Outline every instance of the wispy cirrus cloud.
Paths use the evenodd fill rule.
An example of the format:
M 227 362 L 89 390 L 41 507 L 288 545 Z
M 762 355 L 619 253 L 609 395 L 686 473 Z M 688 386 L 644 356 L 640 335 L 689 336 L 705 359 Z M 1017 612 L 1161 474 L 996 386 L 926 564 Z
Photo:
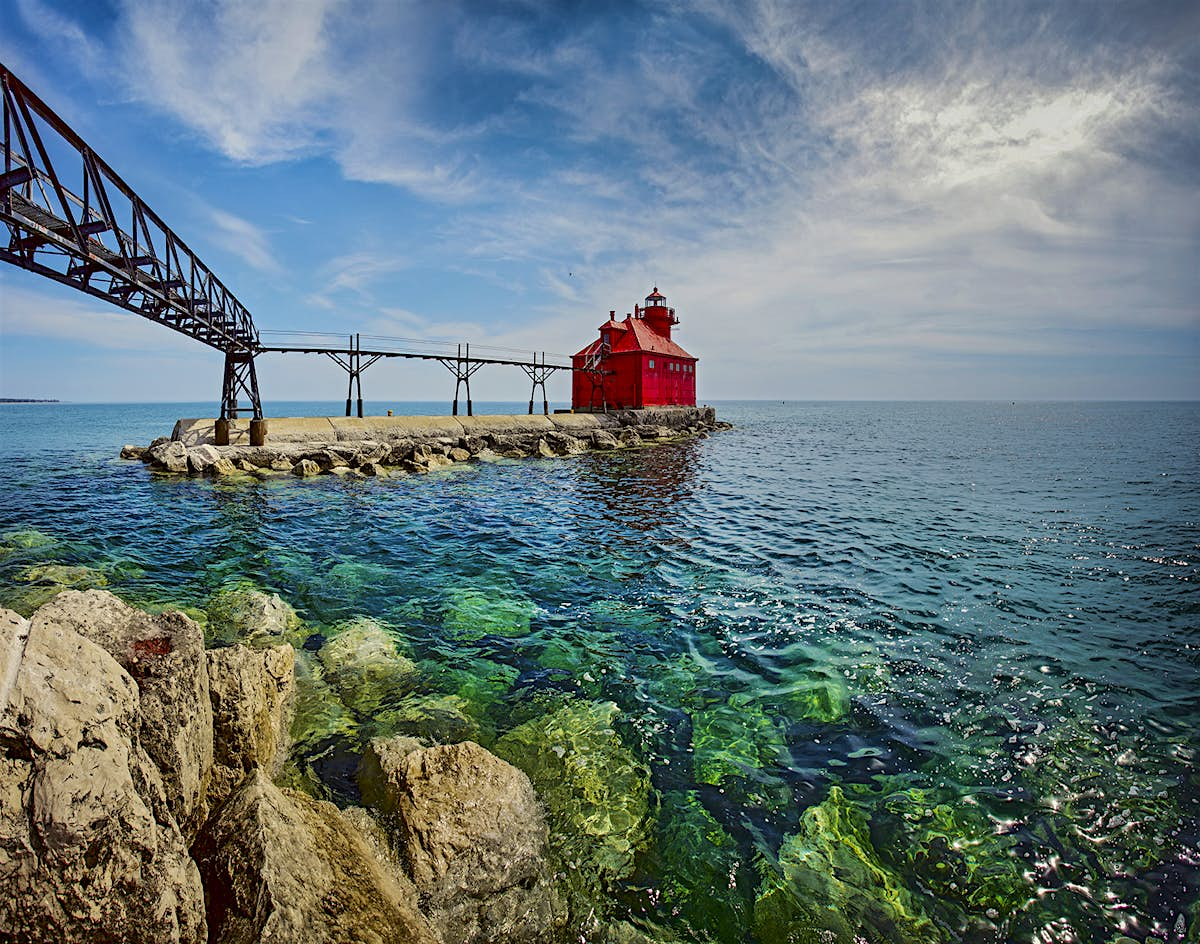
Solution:
M 269 237 L 262 228 L 241 217 L 211 206 L 207 212 L 211 226 L 211 237 L 229 251 L 259 271 L 270 274 L 278 274 L 284 270 L 271 247 Z

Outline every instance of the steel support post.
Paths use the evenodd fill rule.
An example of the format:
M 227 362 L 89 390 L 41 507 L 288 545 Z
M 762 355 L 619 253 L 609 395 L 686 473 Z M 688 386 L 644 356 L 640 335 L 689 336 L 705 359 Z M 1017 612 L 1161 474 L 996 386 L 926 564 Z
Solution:
M 241 350 L 237 351 L 226 351 L 225 358 L 220 418 L 227 421 L 238 419 L 239 401 L 243 397 L 249 401 L 246 409 L 251 410 L 253 420 L 263 420 L 263 414 L 256 374 L 254 352 Z

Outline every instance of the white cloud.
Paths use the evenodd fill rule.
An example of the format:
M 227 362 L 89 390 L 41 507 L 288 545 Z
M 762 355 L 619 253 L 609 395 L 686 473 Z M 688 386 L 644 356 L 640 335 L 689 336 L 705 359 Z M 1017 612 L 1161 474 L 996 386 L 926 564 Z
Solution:
M 31 275 L 0 278 L 0 335 L 43 338 L 116 350 L 138 351 L 157 354 L 169 354 L 201 350 L 203 344 L 166 328 L 159 324 L 68 288 L 40 283 L 38 288 L 21 286 L 18 281 L 33 281 L 37 278 Z
M 282 266 L 272 251 L 267 234 L 259 227 L 249 221 L 220 209 L 209 207 L 208 214 L 211 222 L 215 229 L 212 235 L 214 240 L 254 268 L 266 273 L 276 274 L 282 271 Z

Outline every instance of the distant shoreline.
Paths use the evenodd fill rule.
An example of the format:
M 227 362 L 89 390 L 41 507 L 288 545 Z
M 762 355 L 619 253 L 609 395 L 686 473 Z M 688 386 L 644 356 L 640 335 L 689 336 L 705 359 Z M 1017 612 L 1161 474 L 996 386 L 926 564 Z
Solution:
M 17 404 L 40 403 L 59 403 L 62 401 L 55 399 L 12 398 L 0 398 L 0 404 Z

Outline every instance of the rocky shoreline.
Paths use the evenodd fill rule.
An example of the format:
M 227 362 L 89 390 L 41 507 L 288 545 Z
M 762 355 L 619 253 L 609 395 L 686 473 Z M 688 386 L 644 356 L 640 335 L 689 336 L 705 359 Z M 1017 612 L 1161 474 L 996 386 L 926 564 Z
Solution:
M 672 407 L 593 414 L 556 414 L 544 416 L 316 418 L 284 418 L 265 421 L 270 432 L 262 446 L 250 445 L 245 422 L 234 426 L 227 445 L 217 445 L 216 420 L 179 420 L 171 437 L 160 437 L 145 447 L 130 444 L 121 448 L 121 459 L 142 460 L 157 472 L 220 477 L 247 474 L 262 478 L 284 474 L 307 477 L 323 474 L 381 477 L 405 476 L 470 461 L 571 456 L 594 450 L 608 451 L 707 436 L 714 430 L 729 428 L 710 407 Z
M 607 883 L 629 874 L 637 846 L 644 843 L 651 809 L 648 771 L 622 746 L 610 724 L 616 705 L 582 703 L 520 725 L 487 750 L 472 740 L 389 735 L 367 741 L 356 772 L 363 805 L 338 809 L 288 759 L 293 735 L 305 736 L 315 715 L 338 710 L 320 694 L 337 689 L 369 701 L 383 690 L 412 686 L 412 666 L 380 624 L 365 619 L 345 629 L 319 652 L 317 685 L 305 649 L 286 641 L 300 626 L 293 610 L 276 597 L 244 588 L 213 601 L 211 620 L 237 615 L 241 643 L 207 650 L 205 628 L 182 612 L 143 613 L 104 590 L 63 591 L 27 618 L 0 611 L 0 940 L 30 942 L 149 942 L 234 944 L 367 941 L 397 944 L 481 944 L 485 942 L 577 940 L 637 943 L 655 940 L 626 922 L 602 920 L 596 903 Z M 614 770 L 624 771 L 620 806 L 607 780 Z M 546 738 L 568 726 L 566 746 L 547 749 Z M 570 861 L 553 850 L 572 832 Z M 592 809 L 597 821 L 575 821 Z

